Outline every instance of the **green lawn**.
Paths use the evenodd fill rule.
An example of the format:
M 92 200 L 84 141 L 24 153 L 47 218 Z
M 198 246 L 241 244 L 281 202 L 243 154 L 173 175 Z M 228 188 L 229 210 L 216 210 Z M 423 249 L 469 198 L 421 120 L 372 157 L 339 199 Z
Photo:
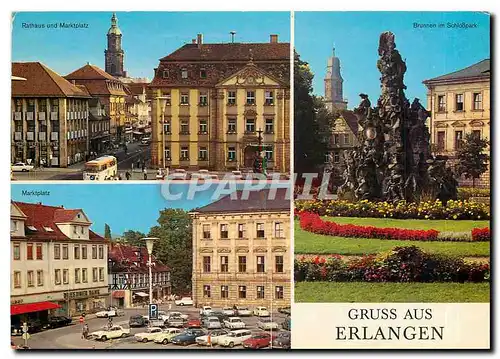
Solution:
M 367 218 L 345 217 L 321 217 L 325 220 L 333 221 L 339 224 L 353 224 L 363 226 L 368 226 L 394 228 L 420 229 L 424 230 L 429 229 L 434 229 L 443 232 L 463 232 L 470 231 L 474 228 L 484 228 L 490 226 L 490 220 L 410 220 L 378 218 Z
M 353 303 L 376 302 L 388 303 L 393 302 L 424 302 L 447 303 L 474 302 L 490 302 L 490 283 L 377 283 L 355 282 L 299 282 L 295 284 L 295 302 L 319 303 L 336 302 L 349 302 Z
M 316 234 L 304 231 L 301 228 L 297 220 L 295 224 L 294 244 L 295 254 L 330 254 L 353 255 L 373 254 L 389 250 L 396 246 L 407 246 L 414 245 L 419 247 L 428 252 L 469 257 L 488 257 L 490 254 L 490 242 L 444 242 L 434 241 L 430 242 L 414 241 L 386 240 L 375 239 L 353 238 L 335 237 Z

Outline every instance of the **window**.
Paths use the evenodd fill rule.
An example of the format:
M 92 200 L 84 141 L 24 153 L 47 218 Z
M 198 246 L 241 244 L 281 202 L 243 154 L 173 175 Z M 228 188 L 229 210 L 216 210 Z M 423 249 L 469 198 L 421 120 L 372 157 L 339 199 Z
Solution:
M 163 123 L 164 129 L 164 133 L 167 134 L 171 134 L 171 125 L 170 120 L 165 120 L 164 125 Z
M 275 237 L 278 238 L 285 238 L 284 234 L 284 230 L 283 223 L 281 222 L 275 222 Z
M 207 161 L 208 159 L 208 154 L 207 147 L 200 147 L 199 150 L 199 155 L 198 159 L 201 161 Z
M 228 256 L 221 256 L 220 259 L 220 271 L 224 273 L 228 272 Z
M 264 299 L 265 295 L 264 286 L 257 286 L 257 299 Z
M 37 286 L 43 286 L 43 270 L 37 270 Z
M 181 93 L 181 99 L 180 104 L 183 105 L 188 105 L 189 103 L 189 94 L 187 93 Z
M 28 270 L 30 271 L 27 271 L 27 286 L 29 287 L 33 287 L 34 285 L 34 272 L 32 270 Z
M 20 260 L 21 256 L 20 251 L 20 243 L 14 243 L 13 246 L 13 259 L 16 260 Z
M 47 110 L 47 104 L 46 100 L 40 100 L 39 103 L 39 112 L 44 112 L 44 114 Z
M 348 133 L 344 133 L 346 134 L 343 134 L 343 140 L 345 145 L 349 145 L 350 143 L 350 137 Z
M 21 288 L 21 272 L 19 271 L 15 271 L 14 274 L 13 283 L 14 281 L 14 288 Z
M 210 298 L 211 295 L 210 290 L 210 285 L 204 285 L 203 288 L 203 297 L 206 298 Z
M 168 92 L 164 94 L 165 104 L 170 106 L 171 104 L 171 96 L 170 92 Z
M 189 160 L 189 154 L 188 147 L 181 147 L 181 153 L 180 160 Z
M 80 259 L 80 246 L 75 244 L 74 247 L 74 259 Z
M 182 68 L 181 71 L 181 78 L 183 79 L 187 79 L 188 77 L 188 72 L 186 68 Z
M 246 104 L 249 105 L 255 105 L 255 91 L 247 91 Z
M 55 260 L 59 260 L 60 258 L 61 253 L 60 252 L 61 248 L 60 250 L 60 244 L 54 244 L 54 258 Z
M 228 121 L 228 133 L 236 133 L 237 127 L 237 123 L 235 118 L 229 118 Z
M 220 227 L 220 238 L 223 239 L 227 239 L 228 237 L 228 225 L 226 224 L 221 224 Z
M 97 282 L 98 280 L 98 269 L 96 268 L 92 268 L 92 270 L 93 282 Z
M 246 297 L 246 286 L 240 286 L 239 285 L 238 290 L 239 295 L 238 295 L 240 299 L 245 299 Z
M 104 259 L 104 247 L 103 245 L 99 245 L 99 259 Z
M 36 259 L 39 260 L 43 260 L 43 248 L 41 243 L 37 243 L 36 246 Z
M 260 273 L 264 273 L 265 271 L 265 257 L 263 256 L 257 256 L 257 272 Z
M 207 120 L 205 119 L 203 119 L 199 121 L 199 134 L 207 134 L 208 132 L 208 127 Z
M 473 109 L 476 110 L 481 110 L 482 108 L 482 93 L 473 93 Z
M 67 244 L 63 244 L 62 246 L 62 250 L 63 260 L 68 260 L 69 258 L 69 246 Z
M 265 105 L 274 105 L 274 95 L 273 91 L 269 90 L 267 91 L 265 91 Z
M 236 148 L 234 147 L 228 147 L 228 161 L 236 161 Z
M 87 259 L 87 245 L 82 245 L 81 250 L 82 259 Z
M 200 78 L 204 79 L 207 78 L 206 68 L 205 70 L 205 68 L 201 68 L 200 71 Z
M 463 136 L 463 131 L 455 131 L 455 140 L 454 142 L 455 150 L 458 150 L 460 148 Z
M 189 134 L 189 120 L 184 119 L 180 121 L 180 134 L 187 135 Z
M 265 237 L 264 224 L 262 223 L 257 223 L 256 226 L 257 234 L 257 238 L 263 238 Z
M 80 283 L 80 270 L 81 269 L 77 268 L 74 270 L 75 282 L 76 283 Z
M 265 133 L 271 134 L 274 133 L 274 120 L 269 118 L 265 120 Z
M 273 148 L 271 147 L 266 147 L 265 150 L 265 157 L 268 161 L 272 161 L 273 159 Z
M 11 227 L 10 231 L 12 232 L 16 232 L 18 229 L 18 221 L 14 220 L 11 220 Z
M 438 131 L 437 134 L 437 149 L 440 151 L 444 151 L 445 149 L 445 131 Z
M 59 110 L 59 103 L 58 99 L 52 99 L 51 104 L 51 108 L 52 112 L 58 112 Z
M 104 268 L 102 267 L 100 268 L 99 269 L 99 281 L 104 281 Z
M 246 226 L 247 225 L 239 223 L 241 224 L 238 224 L 238 238 L 246 238 Z
M 245 129 L 247 133 L 254 133 L 255 131 L 255 119 L 246 119 L 246 124 Z
M 169 77 L 169 71 L 167 70 L 163 70 L 162 75 L 163 78 L 165 79 Z
M 246 256 L 238 256 L 238 272 L 246 272 Z
M 221 298 L 223 299 L 227 299 L 228 297 L 228 291 L 229 293 L 228 286 L 226 285 L 222 285 L 221 288 Z
M 15 102 L 15 112 L 22 112 L 22 100 L 20 99 L 16 99 Z
M 164 155 L 166 159 L 167 160 L 171 160 L 171 158 L 170 147 L 165 147 L 164 154 Z
M 63 269 L 63 284 L 68 284 L 69 282 L 69 270 L 67 269 Z
M 438 98 L 438 112 L 444 112 L 446 111 L 446 107 L 445 96 L 443 95 L 439 95 Z
M 334 134 L 333 139 L 333 144 L 340 144 L 340 135 L 338 134 Z
M 228 91 L 228 105 L 235 105 L 236 103 L 236 91 Z
M 283 261 L 283 256 L 275 256 L 275 271 L 278 273 L 283 273 L 284 264 Z
M 202 106 L 207 106 L 208 104 L 208 97 L 206 92 L 201 92 L 199 96 L 199 105 Z
M 477 139 L 480 139 L 481 137 L 481 130 L 473 130 L 472 133 L 473 137 Z
M 97 247 L 96 245 L 92 245 L 92 259 L 97 259 Z
M 29 99 L 27 105 L 27 112 L 34 112 L 35 110 L 35 100 L 33 99 Z
M 73 226 L 73 232 L 74 234 L 78 234 L 77 230 L 77 226 Z
M 211 257 L 209 256 L 203 256 L 203 272 L 208 273 L 212 272 L 211 271 Z
M 80 227 L 81 231 L 81 234 L 85 234 L 85 227 L 83 226 Z
M 457 94 L 456 97 L 456 102 L 455 111 L 463 111 L 464 109 L 463 94 Z
M 87 269 L 88 268 L 82 268 L 82 283 L 86 283 L 88 282 Z
M 340 156 L 339 152 L 333 152 L 333 162 L 335 163 L 339 163 L 340 161 Z
M 33 243 L 28 243 L 26 244 L 27 252 L 27 260 L 33 260 Z
M 276 286 L 275 289 L 275 299 L 283 299 L 283 286 Z
M 55 269 L 55 283 L 56 285 L 60 285 L 61 283 L 61 270 L 59 269 Z
M 203 239 L 210 239 L 211 237 L 210 224 L 203 224 L 202 228 L 203 234 Z

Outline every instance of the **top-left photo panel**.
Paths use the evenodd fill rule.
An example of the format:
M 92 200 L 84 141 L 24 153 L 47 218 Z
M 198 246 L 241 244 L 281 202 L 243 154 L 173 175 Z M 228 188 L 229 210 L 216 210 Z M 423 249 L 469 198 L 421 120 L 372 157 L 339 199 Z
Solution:
M 128 180 L 261 179 L 290 179 L 290 77 L 291 73 L 290 12 L 18 12 L 12 14 L 11 133 L 11 181 L 87 180 L 92 181 Z

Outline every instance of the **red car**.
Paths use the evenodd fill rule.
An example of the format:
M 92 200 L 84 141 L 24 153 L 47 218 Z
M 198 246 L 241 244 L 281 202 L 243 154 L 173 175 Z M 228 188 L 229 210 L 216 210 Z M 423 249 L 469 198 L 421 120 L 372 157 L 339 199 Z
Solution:
M 251 349 L 256 349 L 263 348 L 269 346 L 272 339 L 273 339 L 270 334 L 266 333 L 259 333 L 253 335 L 248 339 L 244 340 L 242 344 L 244 348 Z
M 200 319 L 191 319 L 186 323 L 186 327 L 189 328 L 201 328 L 201 323 Z

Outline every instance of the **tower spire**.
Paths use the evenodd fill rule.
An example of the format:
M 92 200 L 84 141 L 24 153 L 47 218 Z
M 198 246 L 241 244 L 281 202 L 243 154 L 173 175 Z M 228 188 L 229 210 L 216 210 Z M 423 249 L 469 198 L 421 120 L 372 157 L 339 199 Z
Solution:
M 118 26 L 118 19 L 114 11 L 111 18 L 111 26 L 108 31 L 107 36 L 107 48 L 105 51 L 105 71 L 113 76 L 118 77 L 126 77 L 126 73 L 124 70 L 124 52 L 121 46 L 122 34 L 121 30 Z

